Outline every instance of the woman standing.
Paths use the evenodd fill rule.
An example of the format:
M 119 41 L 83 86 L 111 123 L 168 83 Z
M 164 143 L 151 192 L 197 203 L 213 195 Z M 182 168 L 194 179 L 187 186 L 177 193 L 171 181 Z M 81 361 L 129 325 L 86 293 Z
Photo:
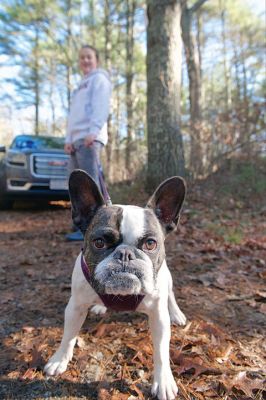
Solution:
M 66 137 L 64 149 L 67 154 L 70 154 L 69 169 L 69 173 L 78 168 L 86 171 L 95 181 L 100 188 L 99 175 L 99 162 L 101 150 L 108 140 L 107 125 L 107 121 L 109 113 L 111 93 L 111 84 L 108 72 L 98 67 L 99 63 L 99 58 L 98 51 L 92 46 L 86 45 L 81 48 L 79 55 L 79 66 L 82 73 L 83 77 L 78 87 L 73 93 L 68 120 Z M 76 231 L 65 236 L 69 240 L 83 240 L 83 236 L 80 231 Z

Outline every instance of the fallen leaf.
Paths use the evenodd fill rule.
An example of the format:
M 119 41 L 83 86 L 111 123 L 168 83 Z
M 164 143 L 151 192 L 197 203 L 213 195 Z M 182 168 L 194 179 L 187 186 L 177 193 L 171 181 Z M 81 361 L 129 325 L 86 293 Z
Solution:
M 40 349 L 34 346 L 32 351 L 31 353 L 31 357 L 32 357 L 31 361 L 29 365 L 30 368 L 39 369 L 44 365 L 44 360 L 40 351 Z
M 98 389 L 97 400 L 111 400 L 111 395 L 107 389 L 105 388 L 100 388 Z
M 227 347 L 224 351 L 220 356 L 216 358 L 216 361 L 221 364 L 227 361 L 228 360 L 232 350 L 233 350 L 233 346 L 230 342 Z
M 33 380 L 35 377 L 37 373 L 36 370 L 37 369 L 31 368 L 27 369 L 26 371 L 21 377 L 22 380 Z
M 28 326 L 24 326 L 22 329 L 23 332 L 27 333 L 31 333 L 36 329 L 34 327 Z
M 144 400 L 144 396 L 142 392 L 136 385 L 137 384 L 132 384 L 130 387 L 130 389 L 135 391 L 136 392 L 138 396 L 137 399 L 140 400 Z
M 76 343 L 76 345 L 77 347 L 82 349 L 86 347 L 86 343 L 84 339 L 82 337 L 78 336 Z
M 264 303 L 260 305 L 259 310 L 261 313 L 266 314 L 266 303 L 265 305 Z
M 202 374 L 208 374 L 215 375 L 220 374 L 220 371 L 211 367 L 205 363 L 204 362 L 199 356 L 192 357 L 181 354 L 175 359 L 172 355 L 171 359 L 174 364 L 174 371 L 179 375 L 187 373 L 189 373 L 193 375 L 193 377 L 196 377 Z
M 100 323 L 97 327 L 97 329 L 94 335 L 98 338 L 103 337 L 109 334 L 115 329 L 116 329 L 114 324 L 113 323 L 109 324 L 105 323 Z
M 233 388 L 237 390 L 242 391 L 246 396 L 253 397 L 253 390 L 261 390 L 265 389 L 265 387 L 263 381 L 259 379 L 251 379 L 247 377 L 246 372 L 247 371 L 240 371 L 235 377 L 231 378 L 224 378 L 221 380 L 227 391 L 231 391 Z

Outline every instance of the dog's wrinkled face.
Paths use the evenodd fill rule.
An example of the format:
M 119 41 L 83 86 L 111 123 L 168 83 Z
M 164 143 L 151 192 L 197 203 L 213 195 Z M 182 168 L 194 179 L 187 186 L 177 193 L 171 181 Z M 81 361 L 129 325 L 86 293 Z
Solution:
M 164 239 L 166 234 L 174 229 L 178 222 L 180 212 L 185 195 L 186 188 L 183 179 L 179 177 L 169 178 L 160 185 L 149 200 L 145 208 L 134 206 L 106 206 L 98 188 L 95 182 L 82 170 L 74 170 L 71 175 L 69 181 L 69 190 L 72 206 L 72 215 L 73 221 L 85 235 L 84 248 L 84 257 L 92 272 L 94 285 L 98 293 L 119 295 L 143 295 L 152 293 L 156 285 L 156 279 L 158 271 L 165 257 Z
M 164 247 L 164 233 L 157 218 L 152 210 L 134 206 L 113 206 L 99 208 L 86 232 L 84 253 L 86 259 L 93 271 L 94 275 L 94 282 L 99 293 L 119 295 L 135 295 L 152 293 L 155 287 L 157 273 L 164 259 L 165 254 Z

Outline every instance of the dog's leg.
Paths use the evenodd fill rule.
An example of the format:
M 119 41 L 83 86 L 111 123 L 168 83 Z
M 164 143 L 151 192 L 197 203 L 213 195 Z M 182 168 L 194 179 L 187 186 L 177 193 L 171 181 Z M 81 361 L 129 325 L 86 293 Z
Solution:
M 177 304 L 175 298 L 173 291 L 172 289 L 170 292 L 169 290 L 168 304 L 171 322 L 175 324 L 177 324 L 183 326 L 186 324 L 186 317 Z
M 154 361 L 154 379 L 152 387 L 152 395 L 157 396 L 159 400 L 173 400 L 177 394 L 178 390 L 175 380 L 174 380 L 170 366 L 170 362 L 169 347 L 171 331 L 170 324 L 170 318 L 167 305 L 167 296 L 162 303 L 161 299 L 155 302 L 157 303 L 149 315 L 149 322 L 153 341 Z
M 180 325 L 182 326 L 186 324 L 186 317 L 177 304 L 173 290 L 173 283 L 171 274 L 167 266 L 168 291 L 168 305 L 170 316 L 171 322 L 175 324 Z
M 44 370 L 47 375 L 58 375 L 64 372 L 67 368 L 67 366 L 73 355 L 73 351 L 78 333 L 86 317 L 88 309 L 88 305 L 79 304 L 75 296 L 71 296 L 71 297 L 65 311 L 64 334 L 60 345 L 58 349 L 45 366 Z

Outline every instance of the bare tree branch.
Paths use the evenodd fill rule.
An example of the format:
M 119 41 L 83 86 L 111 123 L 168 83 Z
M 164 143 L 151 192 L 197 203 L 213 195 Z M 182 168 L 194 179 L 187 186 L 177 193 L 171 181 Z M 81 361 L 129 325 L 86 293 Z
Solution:
M 190 7 L 189 11 L 192 13 L 196 12 L 207 0 L 197 0 L 193 6 L 191 7 Z
M 256 139 L 257 140 L 251 140 L 253 141 L 248 140 L 244 142 L 240 143 L 237 144 L 230 149 L 218 155 L 213 158 L 211 164 L 209 168 L 211 169 L 215 163 L 218 163 L 227 156 L 244 147 L 248 145 L 257 144 L 264 144 L 265 142 L 265 140 L 264 139 L 260 140 Z M 252 132 L 253 133 L 248 136 L 250 136 L 254 133 Z

